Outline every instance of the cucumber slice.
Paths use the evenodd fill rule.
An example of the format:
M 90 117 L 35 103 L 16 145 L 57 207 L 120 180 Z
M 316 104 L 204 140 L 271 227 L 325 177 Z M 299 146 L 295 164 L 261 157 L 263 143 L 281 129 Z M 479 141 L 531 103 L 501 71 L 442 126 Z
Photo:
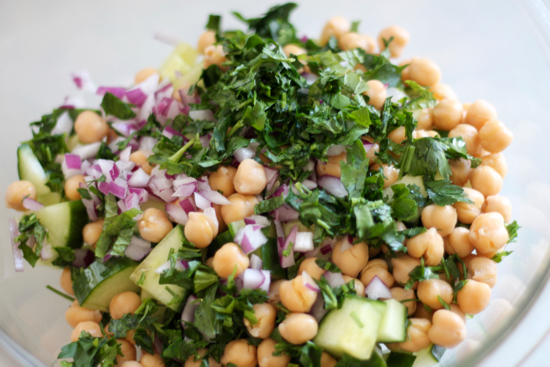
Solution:
M 139 287 L 129 279 L 130 275 L 137 267 L 138 263 L 125 257 L 117 258 L 116 257 L 111 259 L 104 264 L 96 261 L 83 271 L 75 280 L 73 286 L 76 298 L 82 307 L 99 310 L 105 312 L 109 311 L 109 305 L 111 300 L 114 296 L 123 292 L 139 292 Z
M 177 225 L 151 252 L 141 263 L 130 276 L 131 280 L 136 283 L 142 281 L 141 288 L 149 293 L 151 297 L 166 305 L 176 311 L 178 310 L 189 294 L 189 290 L 175 285 L 163 285 L 159 284 L 160 274 L 156 273 L 156 269 L 167 261 L 171 248 L 176 252 L 182 247 L 184 238 L 183 226 Z M 180 298 L 180 302 L 173 303 L 174 296 Z M 167 288 L 171 289 L 168 292 Z
M 435 367 L 440 366 L 439 362 L 442 356 L 446 349 L 435 345 L 432 345 L 427 348 L 419 352 L 415 353 L 416 357 L 415 364 L 414 362 L 413 367 Z
M 396 352 L 392 351 L 389 355 L 386 361 L 387 367 L 412 367 L 417 357 L 411 353 L 401 352 Z
M 245 225 L 246 225 L 244 220 L 240 220 L 228 224 L 228 229 L 232 236 L 234 238 L 237 232 L 241 229 L 245 227 Z
M 361 360 L 368 360 L 371 356 L 373 350 L 376 344 L 376 340 L 381 320 L 387 303 L 380 301 L 375 301 L 365 298 L 349 295 L 344 300 L 341 309 L 335 309 L 330 311 L 321 322 L 318 333 L 314 340 L 316 344 L 330 353 L 338 357 L 343 355 L 344 353 Z
M 37 195 L 37 201 L 41 203 L 46 206 L 54 205 L 55 204 L 60 203 L 62 198 L 60 193 L 56 192 L 50 192 L 50 193 L 39 195 Z
M 386 303 L 386 309 L 382 318 L 378 332 L 377 342 L 389 343 L 398 342 L 403 342 L 406 340 L 407 314 L 408 309 L 400 302 L 394 299 L 389 299 L 385 301 Z
M 375 345 L 371 357 L 367 360 L 359 360 L 347 354 L 344 355 L 338 364 L 339 365 L 363 367 L 387 367 L 383 352 L 378 345 Z
M 18 157 L 18 170 L 19 178 L 33 183 L 36 189 L 37 195 L 49 194 L 51 191 L 46 184 L 48 181 L 48 176 L 41 165 L 31 148 L 28 144 L 22 144 L 18 149 L 17 153 Z

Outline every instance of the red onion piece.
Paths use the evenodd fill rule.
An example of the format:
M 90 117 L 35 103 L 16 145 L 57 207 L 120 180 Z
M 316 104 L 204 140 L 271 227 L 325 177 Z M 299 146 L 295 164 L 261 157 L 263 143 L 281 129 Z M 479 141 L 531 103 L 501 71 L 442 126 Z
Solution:
M 128 189 L 114 182 L 111 182 L 110 185 L 109 192 L 119 198 L 124 199 L 126 195 L 127 190 Z
M 258 270 L 261 270 L 263 266 L 263 262 L 261 258 L 255 254 L 252 254 L 250 260 L 250 268 Z
M 208 134 L 201 136 L 199 139 L 203 148 L 205 148 L 209 146 L 210 145 L 211 135 L 209 132 Z
M 278 197 L 282 195 L 285 197 L 288 195 L 289 191 L 289 187 L 287 184 L 283 184 L 275 190 L 275 191 L 271 196 L 270 198 L 274 197 Z
M 324 175 L 318 179 L 318 185 L 322 188 L 327 192 L 337 197 L 344 197 L 348 195 L 347 191 L 344 186 L 340 179 L 334 176 Z
M 149 194 L 145 189 L 141 188 L 135 188 L 129 187 L 128 189 L 129 193 L 132 193 L 138 195 L 139 201 L 140 203 L 145 202 L 149 200 Z
M 148 137 L 147 136 L 140 138 L 139 145 L 139 150 L 150 152 L 153 150 L 154 146 L 158 143 L 158 139 L 152 137 Z
M 44 206 L 44 205 L 28 197 L 22 201 L 22 203 L 23 207 L 29 210 L 33 211 L 37 211 L 41 210 Z
M 212 122 L 216 121 L 213 112 L 210 110 L 198 110 L 196 111 L 190 111 L 189 113 L 189 117 L 195 121 L 200 120 L 212 121 Z
M 266 278 L 264 274 L 261 270 L 251 269 L 249 268 L 244 270 L 242 274 L 243 288 L 252 289 L 257 289 L 261 287 L 264 282 L 265 282 Z
M 88 249 L 78 249 L 74 250 L 75 255 L 75 259 L 72 264 L 75 267 L 80 267 L 78 268 L 87 267 L 95 260 L 95 256 L 94 252 Z
M 209 201 L 215 204 L 224 205 L 230 205 L 232 204 L 227 198 L 217 191 L 212 190 L 210 191 L 201 191 L 200 194 L 202 196 Z
M 148 187 L 147 186 L 150 180 L 150 176 L 141 168 L 138 169 L 138 170 L 134 172 L 128 181 L 128 185 L 131 187 L 140 188 Z
M 12 250 L 14 262 L 15 270 L 17 272 L 22 272 L 24 269 L 23 255 L 22 250 L 18 249 L 19 243 L 15 243 L 15 239 L 20 235 L 17 222 L 14 218 L 10 218 L 8 224 L 9 222 L 9 227 L 11 236 Z
M 73 154 L 65 154 L 65 161 L 69 169 L 75 169 L 79 170 L 81 169 L 82 161 L 80 157 L 80 156 Z
M 299 216 L 299 214 L 297 211 L 290 207 L 286 204 L 284 204 L 284 205 L 276 209 L 275 211 L 279 217 L 279 219 L 283 222 L 287 222 L 295 220 L 297 220 Z
M 302 275 L 304 286 L 305 284 L 305 287 L 316 292 L 320 292 L 320 288 L 310 275 L 305 271 L 303 271 L 301 275 Z
M 183 225 L 187 224 L 187 223 L 189 219 L 187 214 L 185 210 L 178 203 L 174 202 L 172 203 L 168 203 L 165 205 L 165 209 L 171 220 L 175 222 Z
M 180 185 L 174 193 L 173 196 L 182 198 L 185 197 L 189 197 L 193 195 L 197 190 L 197 183 L 196 181 L 194 182 L 190 182 L 186 184 Z
M 142 88 L 135 88 L 133 89 L 125 92 L 125 97 L 127 98 L 128 102 L 137 106 L 138 107 L 142 107 L 145 102 L 147 98 L 147 95 L 140 89 Z
M 181 315 L 182 327 L 185 328 L 185 323 L 188 322 L 194 322 L 194 316 L 196 308 L 199 306 L 199 302 L 195 302 L 197 301 L 197 297 L 191 294 L 188 298 L 184 307 Z
M 83 198 L 82 201 L 84 205 L 86 208 L 88 216 L 91 221 L 96 221 L 98 218 L 97 210 L 95 205 L 92 200 L 86 199 Z
M 363 142 L 363 146 L 365 150 L 367 153 L 373 148 L 374 144 L 364 140 L 361 142 Z
M 263 233 L 259 225 L 246 225 L 237 232 L 234 238 L 235 243 L 239 244 L 245 254 L 249 254 L 265 244 L 268 240 Z
M 124 198 L 124 202 L 127 209 L 127 210 L 134 209 L 140 209 L 139 201 L 139 197 L 137 194 L 131 193 Z
M 194 202 L 192 198 L 188 198 L 178 202 L 181 207 L 186 213 L 187 214 L 191 213 L 189 212 L 197 211 L 197 209 Z
M 274 222 L 277 237 L 278 251 L 280 257 L 282 251 L 281 250 L 284 246 L 285 239 L 283 227 L 280 221 L 281 220 L 275 219 Z
M 213 208 L 208 208 L 202 211 L 210 220 L 210 224 L 213 224 L 216 230 L 215 232 L 217 232 L 219 227 L 219 224 L 215 209 Z
M 245 224 L 249 225 L 250 224 L 254 224 L 259 225 L 262 227 L 268 227 L 271 225 L 271 221 L 266 217 L 259 215 L 252 215 L 252 216 L 245 218 L 244 217 Z
M 211 189 L 209 183 L 208 176 L 202 176 L 201 178 L 197 180 L 197 187 L 199 191 L 210 191 Z
M 167 179 L 163 179 L 158 177 L 153 177 L 150 181 L 148 185 L 152 193 L 161 199 L 166 202 L 170 202 L 173 200 L 173 196 L 174 192 L 171 186 L 160 190 L 159 186 L 163 187 L 163 186 L 167 185 L 162 181 L 167 181 L 169 185 L 169 181 Z
M 277 179 L 279 175 L 278 171 L 272 168 L 271 168 L 264 166 L 264 170 L 266 177 L 267 182 L 267 186 L 266 188 L 268 191 L 271 190 Z
M 263 274 L 265 279 L 263 283 L 260 287 L 260 290 L 264 290 L 267 294 L 269 291 L 271 279 L 271 272 L 268 270 L 261 270 L 261 271 Z
M 296 252 L 300 252 L 302 253 L 314 250 L 313 233 L 311 232 L 298 232 L 296 236 L 296 240 L 294 243 L 293 250 Z
M 183 137 L 183 135 L 181 133 L 169 126 L 166 126 L 162 134 L 170 139 L 175 135 L 178 136 Z
M 104 95 L 108 92 L 112 94 L 121 100 L 124 96 L 126 91 L 125 88 L 117 87 L 109 87 L 99 86 L 96 92 L 97 95 Z
M 80 164 L 78 169 L 73 168 L 69 168 L 67 164 L 67 160 L 63 159 L 62 163 L 61 161 L 61 166 L 64 177 L 66 180 L 77 175 L 82 173 L 81 168 L 79 167 L 83 166 Z M 76 157 L 80 160 L 80 157 L 77 155 L 73 155 Z
M 322 295 L 318 293 L 316 300 L 313 305 L 310 311 L 310 313 L 316 320 L 319 323 L 322 318 L 327 314 L 329 310 L 325 309 L 324 305 L 325 305 L 324 299 Z
M 317 188 L 317 183 L 311 180 L 307 179 L 302 182 L 303 186 L 310 190 L 313 190 Z
M 151 243 L 138 237 L 133 236 L 129 245 L 125 250 L 125 256 L 135 261 L 140 261 L 144 258 L 150 253 L 151 249 Z
M 324 276 L 331 287 L 334 288 L 344 285 L 346 283 L 341 273 L 336 273 L 328 271 L 324 273 Z M 360 280 L 355 280 L 358 281 Z
M 376 275 L 370 282 L 365 289 L 365 293 L 369 299 L 377 300 L 380 299 L 387 299 L 392 298 L 390 290 L 388 286 Z
M 85 145 L 78 146 L 73 149 L 72 154 L 80 156 L 82 160 L 88 159 L 96 157 L 97 153 L 98 153 L 101 146 L 101 142 L 96 142 L 98 143 L 93 143 Z
M 250 159 L 255 157 L 256 155 L 256 150 L 251 149 L 248 147 L 242 147 L 244 148 L 239 148 L 235 150 L 234 155 L 235 159 L 239 162 L 241 162 L 245 160 L 246 159 Z
M 343 252 L 348 250 L 352 248 L 353 246 L 353 238 L 350 236 L 344 236 L 342 240 L 342 244 L 340 248 L 340 252 Z
M 106 182 L 99 182 L 98 185 L 98 190 L 104 194 L 107 195 L 109 194 L 110 186 L 110 184 Z
M 344 145 L 333 145 L 328 149 L 327 154 L 329 156 L 335 156 L 340 154 L 346 151 L 346 146 Z
M 123 151 L 119 153 L 119 161 L 126 162 L 130 162 L 130 156 L 132 152 L 132 148 L 131 146 L 127 146 Z
M 212 207 L 212 205 L 210 201 L 200 194 L 196 192 L 194 194 L 195 203 L 197 207 L 204 210 L 205 209 Z
M 282 268 L 287 268 L 295 264 L 293 248 L 289 246 L 291 242 L 294 243 L 296 242 L 296 238 L 298 231 L 298 227 L 295 225 L 290 232 L 285 241 L 282 247 L 279 247 L 279 254 Z M 290 252 L 289 252 L 288 256 L 283 256 L 283 253 L 286 248 L 290 248 Z

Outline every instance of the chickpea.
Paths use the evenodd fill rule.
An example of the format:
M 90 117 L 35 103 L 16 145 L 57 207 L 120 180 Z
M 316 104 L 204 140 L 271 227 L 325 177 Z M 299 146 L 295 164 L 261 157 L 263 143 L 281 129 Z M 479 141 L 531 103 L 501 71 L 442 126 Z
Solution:
M 421 261 L 408 255 L 404 255 L 397 258 L 392 258 L 391 260 L 393 267 L 393 275 L 396 282 L 403 286 L 409 281 L 409 273 L 416 267 L 421 265 Z M 418 285 L 418 282 L 415 282 L 412 289 L 416 289 Z
M 27 181 L 16 181 L 9 185 L 5 197 L 5 204 L 7 208 L 14 209 L 18 211 L 26 211 L 27 209 L 22 205 L 22 201 L 27 197 L 31 199 L 36 200 L 37 196 L 36 190 L 34 186 L 31 182 Z
M 483 311 L 489 305 L 491 294 L 491 289 L 489 285 L 472 279 L 469 279 L 461 290 L 457 291 L 457 302 L 461 310 L 467 314 L 474 315 Z
M 129 330 L 126 335 L 126 340 L 132 344 L 133 345 L 137 344 L 134 338 L 136 330 L 135 329 L 133 330 Z
M 512 205 L 509 199 L 505 197 L 501 196 L 488 196 L 486 199 L 482 209 L 483 213 L 498 213 L 502 215 L 505 223 L 510 223 L 512 219 Z
M 452 206 L 448 205 L 444 206 L 440 206 L 433 204 L 427 206 L 422 210 L 421 215 L 421 219 L 424 226 L 428 229 L 435 228 L 442 237 L 447 236 L 455 228 L 457 221 L 457 215 L 456 211 Z
M 144 366 L 140 363 L 136 361 L 126 361 L 121 364 L 121 367 L 142 367 Z
M 480 256 L 472 258 L 467 266 L 468 272 L 468 278 L 487 284 L 491 289 L 495 286 L 497 279 L 497 268 L 496 263 L 492 260 L 488 258 Z
M 426 265 L 431 266 L 435 266 L 440 263 L 444 253 L 444 244 L 441 236 L 435 228 L 431 228 L 425 232 L 406 240 L 407 252 L 413 257 L 419 258 L 424 257 Z
M 478 132 L 473 126 L 466 124 L 461 123 L 454 128 L 450 131 L 448 136 L 449 138 L 458 137 L 462 137 L 466 145 L 467 153 L 475 157 L 481 157 L 481 148 L 479 136 Z
M 245 255 L 237 244 L 231 242 L 224 245 L 214 254 L 213 267 L 217 274 L 222 278 L 227 279 L 233 272 L 236 268 L 236 272 L 235 276 L 237 276 L 244 272 L 244 270 L 248 268 L 249 264 L 249 258 Z
M 456 314 L 448 310 L 437 310 L 433 316 L 433 324 L 428 333 L 428 337 L 431 342 L 437 345 L 447 348 L 453 348 L 462 342 L 466 337 L 466 326 L 464 321 Z
M 111 300 L 109 309 L 112 319 L 118 319 L 122 318 L 126 314 L 133 314 L 141 305 L 141 300 L 140 296 L 133 292 L 124 292 L 114 296 Z
M 66 180 L 64 187 L 65 194 L 69 200 L 80 200 L 81 196 L 79 192 L 76 190 L 80 188 L 80 183 L 85 183 L 84 177 L 81 175 L 76 175 Z
M 222 213 L 221 210 L 222 206 L 223 205 L 211 203 L 215 211 L 217 220 L 218 221 L 218 225 L 217 227 L 218 233 L 223 233 L 227 228 L 227 226 L 223 219 Z
M 328 163 L 322 162 L 320 161 L 316 166 L 316 170 L 319 177 L 326 175 L 328 175 L 340 178 L 341 174 L 340 162 L 342 161 L 346 162 L 346 156 L 347 156 L 346 152 L 341 153 L 341 154 L 328 157 Z
M 383 171 L 384 179 L 384 186 L 382 187 L 386 188 L 392 185 L 396 182 L 399 177 L 399 169 L 395 168 L 396 167 L 392 165 L 380 164 L 375 164 L 369 168 L 372 170 L 379 170 L 381 166 Z
M 317 292 L 307 287 L 302 275 L 299 275 L 291 280 L 287 280 L 282 282 L 279 287 L 279 295 L 281 302 L 286 308 L 292 312 L 309 312 L 317 297 Z
M 321 362 L 321 367 L 334 367 L 337 363 L 337 362 L 332 356 L 325 352 L 322 352 L 321 359 L 320 364 Z
M 407 139 L 406 134 L 406 130 L 404 126 L 401 126 L 388 134 L 388 138 L 397 144 L 401 144 L 403 141 Z M 415 137 L 414 134 L 416 132 L 413 132 L 413 137 Z
M 290 57 L 292 55 L 298 56 L 307 53 L 306 50 L 296 45 L 290 44 L 287 45 L 283 47 L 283 51 L 287 57 Z
M 465 323 L 466 321 L 466 315 L 460 308 L 457 304 L 450 304 L 450 311 L 454 313 L 460 317 Z
M 71 274 L 71 268 L 67 267 L 63 269 L 60 279 L 60 285 L 63 290 L 68 294 L 74 296 L 74 291 L 72 287 L 73 281 L 72 283 Z
M 221 191 L 224 196 L 227 197 L 235 193 L 235 188 L 233 182 L 235 176 L 237 172 L 237 168 L 230 166 L 220 166 L 216 171 L 210 174 L 209 179 L 209 184 L 212 190 L 217 191 Z
M 216 65 L 223 69 L 222 65 L 226 60 L 225 53 L 222 45 L 211 45 L 206 47 L 204 51 L 204 67 L 205 69 L 212 65 Z
M 66 311 L 65 316 L 67 322 L 70 326 L 74 328 L 78 325 L 83 322 L 93 322 L 97 324 L 102 320 L 102 316 L 100 311 L 96 310 L 89 309 L 79 306 L 78 301 L 75 300 L 72 304 L 70 308 Z
M 202 364 L 203 358 L 199 358 L 195 360 L 195 356 L 193 355 L 188 358 L 184 363 L 184 367 L 200 367 Z M 212 357 L 208 357 L 208 362 L 210 367 L 221 367 L 221 364 L 217 363 Z M 197 350 L 197 352 L 200 356 L 200 357 L 204 357 L 208 351 L 209 350 L 205 348 L 201 348 Z
M 198 51 L 202 54 L 206 53 L 205 52 L 206 48 L 216 43 L 216 32 L 212 30 L 207 30 L 199 37 L 198 44 Z
M 254 195 L 259 194 L 266 188 L 267 182 L 264 167 L 252 159 L 245 159 L 240 163 L 233 180 L 234 187 L 237 192 L 244 195 Z
M 353 280 L 354 282 L 354 288 L 357 296 L 361 297 L 365 297 L 365 287 L 362 282 L 357 279 L 351 277 L 346 275 L 343 275 L 343 278 L 346 284 L 347 284 Z
M 490 154 L 491 155 L 482 156 L 481 161 L 482 159 L 481 165 L 486 165 L 492 167 L 496 171 L 497 171 L 502 178 L 506 177 L 507 171 L 507 162 L 504 155 L 500 153 Z
M 339 38 L 338 46 L 344 51 L 348 51 L 359 48 L 364 50 L 367 52 L 371 52 L 371 46 L 366 38 L 361 35 L 357 33 L 350 32 L 345 34 Z
M 276 347 L 277 342 L 275 340 L 268 338 L 261 342 L 257 349 L 257 356 L 259 367 L 286 367 L 290 362 L 291 357 L 285 354 L 281 354 L 280 356 L 275 356 L 272 354 L 276 351 Z
M 461 103 L 455 100 L 442 100 L 434 107 L 432 112 L 433 116 L 433 124 L 434 128 L 441 130 L 450 131 L 454 129 L 462 122 L 463 116 L 463 109 Z
M 277 311 L 275 307 L 267 302 L 262 304 L 254 304 L 253 307 L 255 316 L 258 321 L 257 323 L 252 325 L 248 319 L 244 318 L 244 323 L 248 331 L 252 336 L 256 338 L 265 339 L 269 337 L 275 328 L 275 320 L 277 315 Z
M 446 99 L 455 100 L 457 99 L 456 93 L 453 91 L 451 87 L 446 84 L 438 82 L 429 89 L 433 93 L 433 97 L 439 101 Z
M 409 325 L 407 329 L 407 336 L 406 341 L 398 344 L 399 348 L 406 351 L 411 352 L 417 352 L 430 346 L 431 342 L 428 337 L 428 332 L 432 325 L 430 321 L 425 319 L 417 318 L 409 318 Z
M 259 201 L 255 196 L 251 195 L 242 195 L 236 193 L 228 197 L 228 200 L 233 203 L 230 205 L 225 205 L 221 207 L 221 214 L 225 223 L 229 224 L 236 221 L 241 220 L 254 214 L 254 207 Z
M 435 131 L 433 130 L 425 131 L 427 130 L 417 130 L 412 132 L 414 133 L 412 134 L 414 139 L 417 139 L 429 137 L 435 137 L 440 135 Z
M 351 25 L 349 21 L 339 16 L 337 16 L 330 19 L 326 24 L 322 32 L 321 39 L 320 37 L 319 44 L 322 46 L 326 45 L 331 37 L 333 36 L 338 39 L 350 31 Z
M 372 164 L 374 159 L 376 158 L 376 153 L 380 152 L 379 151 L 379 145 L 378 143 L 374 143 L 371 148 L 367 151 L 366 155 L 369 160 L 370 160 L 369 164 Z
M 445 251 L 449 254 L 457 254 L 461 259 L 471 254 L 474 248 L 473 244 L 470 242 L 469 235 L 469 229 L 462 227 L 456 227 L 448 236 L 444 238 Z
M 206 248 L 218 234 L 218 225 L 209 217 L 206 214 L 198 212 L 189 212 L 189 220 L 184 229 L 185 237 L 198 248 Z
M 438 279 L 428 279 L 420 282 L 417 292 L 417 295 L 421 302 L 429 307 L 433 310 L 437 310 L 443 308 L 443 306 L 439 300 L 440 297 L 445 303 L 450 304 L 453 300 L 453 289 L 446 281 Z
M 351 248 L 342 250 L 344 242 L 349 243 L 348 239 L 344 237 L 337 241 L 332 253 L 332 262 L 338 266 L 341 270 L 343 275 L 347 275 L 355 278 L 363 268 L 367 265 L 369 257 L 369 250 L 368 246 L 364 241 L 351 246 Z
M 369 100 L 368 104 L 374 106 L 377 110 L 381 110 L 387 97 L 387 93 L 386 88 L 383 83 L 377 80 L 369 80 L 367 83 L 369 89 L 362 94 L 369 96 Z
M 127 361 L 135 361 L 136 359 L 136 347 L 130 343 L 125 339 L 117 339 L 117 343 L 120 344 L 123 356 L 117 356 L 116 358 L 119 365 Z
M 134 82 L 135 85 L 139 84 L 148 79 L 152 76 L 156 74 L 159 74 L 157 70 L 154 68 L 149 67 L 141 70 L 135 75 Z
M 140 362 L 141 363 L 143 367 L 165 367 L 165 364 L 160 354 L 156 353 L 152 355 L 146 352 L 143 352 Z
M 313 279 L 320 280 L 322 275 L 324 274 L 325 270 L 319 267 L 316 263 L 317 258 L 315 257 L 310 257 L 312 258 L 307 258 L 303 260 L 299 267 L 298 272 L 298 274 L 302 274 L 303 270 L 304 271 L 310 275 Z
M 292 344 L 302 344 L 312 339 L 316 336 L 318 329 L 318 324 L 314 317 L 310 315 L 302 313 L 289 313 L 281 324 L 279 324 L 278 329 L 283 339 Z
M 472 163 L 468 160 L 464 159 L 457 160 L 449 160 L 449 164 L 451 171 L 451 175 L 450 179 L 453 184 L 459 186 L 464 186 L 468 182 L 469 176 L 472 170 L 470 167 Z
M 102 117 L 96 113 L 92 111 L 82 111 L 78 116 L 75 122 L 74 129 L 78 136 L 79 141 L 85 144 L 99 142 L 109 134 L 110 127 Z
M 379 259 L 376 259 L 369 261 L 365 267 L 361 272 L 361 281 L 366 287 L 372 280 L 376 276 L 386 284 L 386 286 L 391 287 L 394 283 L 394 279 L 392 275 L 388 271 L 388 266 L 385 260 Z
M 227 366 L 228 363 L 232 363 L 240 367 L 256 367 L 257 363 L 256 351 L 256 347 L 252 345 L 249 345 L 246 339 L 239 339 L 231 342 L 226 345 L 221 361 L 222 365 Z
M 280 287 L 281 284 L 287 280 L 281 279 L 280 279 L 273 282 L 271 282 L 268 294 L 269 300 L 268 298 L 268 302 L 273 304 L 276 303 L 280 302 L 280 295 L 279 291 Z
M 404 300 L 413 300 L 416 298 L 415 293 L 413 289 L 406 290 L 400 287 L 394 287 L 390 289 L 390 291 L 393 299 L 395 299 L 400 302 Z M 408 317 L 414 314 L 416 310 L 417 304 L 416 306 L 416 301 L 408 301 L 401 304 L 407 307 L 408 311 L 407 310 Z
M 431 322 L 433 313 L 433 310 L 428 310 L 424 305 L 422 302 L 417 302 L 417 305 L 416 310 L 412 317 L 416 318 L 425 319 Z
M 513 134 L 501 121 L 495 120 L 488 120 L 479 131 L 479 137 L 481 146 L 486 150 L 492 153 L 498 153 L 502 151 L 508 147 L 511 143 L 513 138 Z
M 430 59 L 414 57 L 410 62 L 408 69 L 409 79 L 417 83 L 422 86 L 426 87 L 430 87 L 436 84 L 440 80 L 441 76 L 441 72 L 438 66 L 432 61 Z
M 410 72 L 410 66 L 412 59 L 408 59 L 401 62 L 400 62 L 398 66 L 403 67 L 401 74 L 401 79 L 403 82 L 407 80 L 410 80 L 410 75 L 409 70 Z
M 147 161 L 148 157 L 153 153 L 151 152 L 138 150 L 138 151 L 133 152 L 130 156 L 129 160 L 137 165 L 136 166 L 140 166 L 142 170 L 149 175 L 151 175 L 153 168 L 153 166 Z
M 462 202 L 457 202 L 452 206 L 456 209 L 458 221 L 467 224 L 471 224 L 476 217 L 481 213 L 481 209 L 485 201 L 483 194 L 476 190 L 469 188 L 463 188 L 464 192 L 469 199 L 474 203 L 470 204 Z
M 503 184 L 503 180 L 496 170 L 491 167 L 487 165 L 480 165 L 471 172 L 470 177 L 470 182 L 472 187 L 480 192 L 485 196 L 489 196 L 496 195 L 500 192 Z
M 91 246 L 95 244 L 99 238 L 102 232 L 104 223 L 104 217 L 94 222 L 89 223 L 84 226 L 83 231 L 83 238 L 85 243 Z
M 148 241 L 155 243 L 159 242 L 173 229 L 173 225 L 164 212 L 158 209 L 154 208 L 149 208 L 144 211 L 142 219 L 138 223 L 139 232 L 142 238 Z
M 420 113 L 420 114 L 417 119 L 417 129 L 420 130 L 431 130 L 432 128 L 433 118 L 432 114 L 433 108 L 424 108 Z
M 484 100 L 480 99 L 470 105 L 466 111 L 465 119 L 465 123 L 469 124 L 473 126 L 479 131 L 487 121 L 494 120 L 497 118 L 497 113 L 495 107 L 489 103 Z
M 400 56 L 404 48 L 409 41 L 409 33 L 404 29 L 396 26 L 392 26 L 381 30 L 381 31 L 378 37 L 378 44 L 381 51 L 383 51 L 386 47 L 386 43 L 393 37 L 392 41 L 389 45 L 390 55 L 391 57 L 396 58 Z
M 71 341 L 74 342 L 78 341 L 82 332 L 84 331 L 90 333 L 92 337 L 102 337 L 102 334 L 100 326 L 98 323 L 91 321 L 83 321 L 78 324 L 74 329 L 71 334 Z

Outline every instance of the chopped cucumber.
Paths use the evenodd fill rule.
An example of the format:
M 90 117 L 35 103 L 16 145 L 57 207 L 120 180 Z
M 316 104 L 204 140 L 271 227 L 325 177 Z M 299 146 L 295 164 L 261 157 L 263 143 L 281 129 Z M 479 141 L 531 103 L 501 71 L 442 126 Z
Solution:
M 18 149 L 17 153 L 18 157 L 18 168 L 19 178 L 33 183 L 36 189 L 37 195 L 49 194 L 51 191 L 46 184 L 48 181 L 48 176 L 41 165 L 31 148 L 28 144 L 22 144 Z
M 138 265 L 138 263 L 122 256 L 121 258 L 114 257 L 104 264 L 96 261 L 83 271 L 74 281 L 73 288 L 77 299 L 81 307 L 99 310 L 105 312 L 109 311 L 109 305 L 112 298 L 116 295 L 123 292 L 139 292 L 139 287 L 129 279 L 130 275 Z
M 446 349 L 435 345 L 432 345 L 427 348 L 414 354 L 416 357 L 415 364 L 414 362 L 413 367 L 434 367 L 439 366 L 439 362 L 442 356 Z
M 387 367 L 412 367 L 417 357 L 411 353 L 401 352 L 396 352 L 392 351 L 389 355 L 386 361 Z
M 240 220 L 228 224 L 228 229 L 231 234 L 233 237 L 234 238 L 237 232 L 241 229 L 245 227 L 245 225 L 246 225 L 244 220 Z
M 130 276 L 131 281 L 140 284 L 141 288 L 149 293 L 151 297 L 166 305 L 172 309 L 177 311 L 190 293 L 187 289 L 174 285 L 163 285 L 159 284 L 160 274 L 156 273 L 156 269 L 167 261 L 169 256 L 170 250 L 176 252 L 183 246 L 184 234 L 182 225 L 177 225 L 151 252 L 134 271 Z
M 386 308 L 379 327 L 377 341 L 385 343 L 402 342 L 406 341 L 407 313 L 408 309 L 400 302 L 394 299 L 389 299 L 385 301 L 386 303 Z
M 375 345 L 372 354 L 368 360 L 360 360 L 349 355 L 345 354 L 340 361 L 338 365 L 342 364 L 346 366 L 369 367 L 387 367 L 383 352 L 378 345 Z
M 173 83 L 176 80 L 177 72 L 182 75 L 188 74 L 192 68 L 198 55 L 198 51 L 191 46 L 185 43 L 180 43 L 159 69 L 161 76 L 166 79 L 170 79 Z
M 39 195 L 37 195 L 37 201 L 41 203 L 46 206 L 48 206 L 56 204 L 61 202 L 62 201 L 61 194 L 57 192 L 50 192 L 50 193 Z
M 386 307 L 386 303 L 381 301 L 376 301 L 356 296 L 349 295 L 346 296 L 340 309 L 334 309 L 329 312 L 320 323 L 318 333 L 314 340 L 315 343 L 335 356 L 340 356 L 347 354 L 358 359 L 365 360 L 369 359 L 375 346 L 379 327 Z

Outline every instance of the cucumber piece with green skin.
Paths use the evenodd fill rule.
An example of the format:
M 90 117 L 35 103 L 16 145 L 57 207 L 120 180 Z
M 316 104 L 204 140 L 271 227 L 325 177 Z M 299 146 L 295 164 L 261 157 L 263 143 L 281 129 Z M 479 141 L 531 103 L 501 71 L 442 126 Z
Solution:
M 347 354 L 344 355 L 338 364 L 339 365 L 341 364 L 346 366 L 361 367 L 387 367 L 383 352 L 378 345 L 375 345 L 370 358 L 367 360 L 361 360 L 353 357 Z
M 314 340 L 317 345 L 333 355 L 339 357 L 345 354 L 361 360 L 368 360 L 371 356 L 373 350 L 375 346 L 379 327 L 386 307 L 386 303 L 382 301 L 376 301 L 352 295 L 347 295 L 344 300 L 341 308 L 332 310 L 324 317 L 319 326 L 319 330 Z
M 228 224 L 228 229 L 232 236 L 234 238 L 237 233 L 240 229 L 244 228 L 245 226 L 246 225 L 244 220 L 240 220 Z
M 73 284 L 75 295 L 81 307 L 107 312 L 112 298 L 118 294 L 125 292 L 132 292 L 139 293 L 139 287 L 129 279 L 130 275 L 138 265 L 138 263 L 130 259 L 123 257 L 119 258 L 115 257 L 104 263 L 94 262 L 79 275 L 75 280 Z
M 31 148 L 28 144 L 22 144 L 18 149 L 17 153 L 18 159 L 18 172 L 20 180 L 25 180 L 30 182 L 34 185 L 38 196 L 51 193 L 51 191 L 46 184 L 48 181 L 48 176 L 41 165 Z
M 445 352 L 445 348 L 440 347 L 435 345 L 432 345 L 427 348 L 415 353 L 416 357 L 413 367 L 435 367 L 440 366 L 439 362 L 442 357 L 443 353 Z
M 396 352 L 392 351 L 389 355 L 386 361 L 387 367 L 412 367 L 414 364 L 417 357 L 411 353 L 401 352 Z
M 175 311 L 179 310 L 181 305 L 185 302 L 190 292 L 186 289 L 172 284 L 164 285 L 159 284 L 160 274 L 156 273 L 156 269 L 167 261 L 171 250 L 175 253 L 183 246 L 184 238 L 184 231 L 183 226 L 177 225 L 151 252 L 141 263 L 129 277 L 135 283 L 140 283 L 141 288 L 149 293 L 151 297 L 164 304 Z M 181 302 L 172 303 L 174 297 L 178 297 Z
M 386 308 L 379 327 L 377 339 L 377 342 L 390 343 L 399 342 L 403 342 L 406 340 L 407 314 L 408 309 L 400 302 L 394 299 L 385 300 L 386 304 Z

